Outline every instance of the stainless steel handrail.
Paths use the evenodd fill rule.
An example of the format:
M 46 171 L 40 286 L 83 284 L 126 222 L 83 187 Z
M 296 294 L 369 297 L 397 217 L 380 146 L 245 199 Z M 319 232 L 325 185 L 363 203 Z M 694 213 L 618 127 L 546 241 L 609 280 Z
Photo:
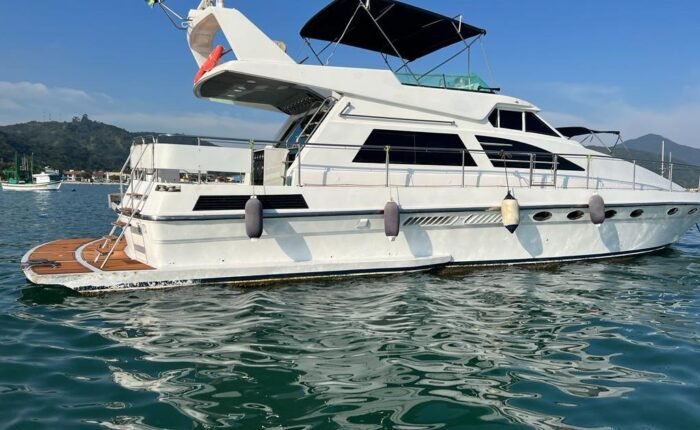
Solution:
M 660 162 L 656 160 L 633 160 L 602 154 L 549 153 L 544 152 L 531 152 L 507 151 L 512 158 L 508 159 L 508 164 L 522 164 L 524 167 L 510 167 L 510 169 L 529 169 L 529 175 L 528 186 L 538 185 L 542 186 L 546 184 L 534 184 L 534 177 L 535 171 L 543 171 L 542 165 L 551 166 L 546 169 L 552 171 L 553 183 L 546 186 L 557 186 L 557 179 L 560 174 L 560 166 L 562 158 L 570 162 L 586 158 L 585 166 L 574 163 L 586 172 L 586 189 L 590 188 L 591 170 L 594 164 L 594 160 L 619 161 L 632 163 L 632 175 L 631 182 L 619 179 L 609 179 L 616 183 L 621 182 L 630 183 L 633 190 L 637 189 L 639 185 L 637 175 L 637 164 L 645 164 L 655 166 L 663 166 L 668 173 L 669 190 L 673 190 L 673 168 L 688 168 L 697 169 L 700 173 L 700 166 L 682 163 Z M 265 139 L 255 140 L 227 137 L 175 135 L 164 135 L 154 137 L 154 144 L 177 144 L 190 145 L 190 143 L 176 143 L 167 141 L 168 137 L 183 139 L 193 139 L 192 145 L 199 145 L 203 142 L 218 147 L 227 147 L 227 145 L 217 145 L 216 142 L 248 147 L 273 146 L 300 150 L 302 145 L 295 143 Z M 466 154 L 497 155 L 503 151 L 476 149 L 465 149 L 432 147 L 419 149 L 425 153 L 462 154 L 462 177 L 461 186 L 465 186 Z M 316 143 L 304 143 L 303 147 L 338 150 L 388 151 L 382 146 L 371 147 L 354 144 L 333 144 L 314 142 Z M 390 152 L 410 152 L 417 151 L 415 147 L 390 146 Z M 301 187 L 301 160 L 297 160 L 297 185 Z M 391 170 L 391 160 L 388 155 L 386 162 L 387 171 Z M 491 163 L 496 163 L 500 160 L 490 158 Z M 602 178 L 598 175 L 595 188 Z M 649 186 L 658 188 L 655 184 Z M 700 175 L 698 182 L 700 187 Z

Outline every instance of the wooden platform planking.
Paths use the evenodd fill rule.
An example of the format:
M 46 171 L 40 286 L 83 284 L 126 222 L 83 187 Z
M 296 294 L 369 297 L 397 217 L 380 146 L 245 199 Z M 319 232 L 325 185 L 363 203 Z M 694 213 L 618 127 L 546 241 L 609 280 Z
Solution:
M 56 267 L 42 266 L 38 267 L 34 267 L 30 270 L 39 275 L 65 274 L 80 273 L 90 273 L 91 270 L 79 263 L 75 257 L 75 251 L 81 246 L 96 239 L 93 238 L 80 238 L 78 239 L 69 239 L 53 241 L 42 245 L 36 248 L 29 256 L 29 260 L 36 260 L 43 259 L 55 261 L 60 264 Z
M 98 253 L 98 248 L 104 243 L 103 239 L 90 244 L 83 249 L 82 257 L 86 262 L 94 267 L 103 271 L 122 271 L 145 270 L 153 270 L 153 267 L 147 265 L 136 260 L 129 258 L 125 252 L 126 243 L 125 240 L 120 241 L 117 247 L 105 266 L 99 269 L 106 255 L 101 255 L 98 262 L 94 263 L 95 258 Z M 111 247 L 114 241 L 109 241 L 107 246 L 103 252 L 108 251 Z
M 29 256 L 29 260 L 47 259 L 59 263 L 57 267 L 41 266 L 30 269 L 35 273 L 39 275 L 72 274 L 89 273 L 93 271 L 77 260 L 75 254 L 78 248 L 89 243 L 84 249 L 81 256 L 86 263 L 98 269 L 105 257 L 101 256 L 99 263 L 92 263 L 97 253 L 97 248 L 103 244 L 105 240 L 98 240 L 94 238 L 78 238 L 53 241 L 37 247 Z M 126 243 L 121 241 L 113 255 L 102 270 L 111 271 L 153 270 L 150 266 L 129 258 L 124 251 Z

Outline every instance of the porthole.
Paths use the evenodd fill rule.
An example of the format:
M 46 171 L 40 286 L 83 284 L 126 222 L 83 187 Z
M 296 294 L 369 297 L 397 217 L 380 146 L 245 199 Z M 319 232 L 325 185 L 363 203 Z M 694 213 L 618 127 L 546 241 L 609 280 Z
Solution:
M 617 214 L 617 211 L 613 210 L 607 210 L 605 213 L 605 218 L 608 219 L 614 218 Z
M 574 221 L 572 220 L 577 220 L 582 218 L 584 216 L 584 212 L 580 210 L 576 210 L 569 213 L 567 216 L 568 219 Z
M 672 208 L 667 211 L 667 212 L 668 215 L 673 216 L 671 215 L 676 215 L 679 211 L 679 209 L 677 208 Z
M 543 212 L 539 212 L 534 215 L 533 218 L 536 221 L 541 222 L 549 220 L 552 216 L 551 212 L 544 211 Z
M 693 208 L 688 211 L 689 216 L 690 215 L 692 215 L 698 212 L 698 208 Z
M 630 215 L 633 218 L 637 218 L 641 216 L 644 212 L 642 209 L 637 209 L 633 211 L 632 211 Z

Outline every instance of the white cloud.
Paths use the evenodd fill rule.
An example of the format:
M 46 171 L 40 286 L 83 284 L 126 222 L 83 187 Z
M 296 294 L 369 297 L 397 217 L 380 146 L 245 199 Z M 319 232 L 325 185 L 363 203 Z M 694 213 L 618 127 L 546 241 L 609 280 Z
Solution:
M 24 122 L 34 120 L 47 120 L 50 114 L 53 120 L 66 121 L 77 115 L 88 113 L 92 119 L 119 126 L 131 131 L 153 131 L 167 133 L 177 133 L 254 138 L 271 138 L 277 132 L 283 117 L 271 116 L 271 120 L 247 120 L 228 113 L 158 112 L 159 106 L 155 106 L 152 112 L 125 111 L 123 107 L 116 109 L 117 103 L 108 95 L 69 88 L 49 87 L 41 83 L 0 81 L 0 125 Z

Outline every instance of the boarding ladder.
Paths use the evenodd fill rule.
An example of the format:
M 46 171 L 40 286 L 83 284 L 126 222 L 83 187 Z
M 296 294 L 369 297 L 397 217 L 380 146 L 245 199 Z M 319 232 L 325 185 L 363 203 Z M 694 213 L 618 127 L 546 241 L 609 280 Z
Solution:
M 559 158 L 557 154 L 553 154 L 551 161 L 540 161 L 540 163 L 546 163 L 551 165 L 548 174 L 540 174 L 541 182 L 534 182 L 535 171 L 537 164 L 537 153 L 530 153 L 529 178 L 530 187 L 557 187 L 557 180 L 559 164 Z
M 102 270 L 114 253 L 118 245 L 123 238 L 127 230 L 131 225 L 133 218 L 141 212 L 150 193 L 154 187 L 156 180 L 156 174 L 155 169 L 147 169 L 141 165 L 144 155 L 148 150 L 155 151 L 155 142 L 146 144 L 144 139 L 142 143 L 143 148 L 133 168 L 131 169 L 129 186 L 125 195 L 120 183 L 120 191 L 122 195 L 121 204 L 117 218 L 113 223 L 109 234 L 103 237 L 103 243 L 97 249 L 97 254 L 94 259 L 93 263 L 97 264 L 102 256 L 105 256 L 100 265 Z M 123 166 L 120 172 L 120 178 L 125 171 L 131 160 L 134 151 L 130 151 L 130 154 Z M 136 187 L 137 184 L 141 185 L 137 191 Z M 120 232 L 116 235 L 118 229 Z M 150 179 L 146 180 L 149 175 Z
M 337 101 L 336 97 L 330 96 L 321 101 L 314 113 L 309 120 L 300 133 L 295 142 L 300 145 L 306 143 L 311 136 L 316 130 L 320 124 L 326 117 Z M 313 106 L 309 111 L 314 110 Z

